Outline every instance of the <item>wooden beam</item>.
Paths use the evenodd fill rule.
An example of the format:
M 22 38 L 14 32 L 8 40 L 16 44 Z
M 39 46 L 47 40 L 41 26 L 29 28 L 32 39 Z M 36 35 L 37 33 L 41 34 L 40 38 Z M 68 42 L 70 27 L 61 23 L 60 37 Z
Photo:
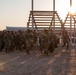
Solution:
M 70 7 L 72 7 L 72 0 L 70 0 Z
M 32 27 L 34 30 L 33 21 L 33 0 L 32 1 L 32 7 L 31 5 L 32 9 L 31 7 L 32 13 Z

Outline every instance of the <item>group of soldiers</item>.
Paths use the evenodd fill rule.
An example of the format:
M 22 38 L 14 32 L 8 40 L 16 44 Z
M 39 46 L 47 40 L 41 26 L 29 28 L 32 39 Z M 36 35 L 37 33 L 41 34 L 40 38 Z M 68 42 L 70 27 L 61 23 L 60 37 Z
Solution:
M 16 31 L 0 31 L 0 51 L 6 50 L 4 51 L 9 52 L 16 50 L 20 50 L 21 51 L 26 50 L 24 51 L 28 54 L 30 54 L 30 52 L 33 48 L 37 41 L 37 38 L 39 38 L 39 50 L 40 52 L 45 54 L 48 55 L 49 53 L 53 53 L 55 49 L 56 48 L 57 48 L 59 43 L 59 39 L 56 35 L 52 30 L 50 31 L 49 31 L 45 29 L 43 29 L 45 30 L 41 32 L 37 32 L 34 30 L 29 30 L 29 29 L 26 31 L 20 31 L 22 30 Z M 66 37 L 67 33 L 67 31 L 65 35 L 65 32 L 63 32 L 63 39 L 66 39 L 62 41 L 64 42 L 64 43 L 63 47 L 66 43 L 67 45 L 67 50 L 69 46 L 68 45 L 68 38 Z M 67 42 L 66 40 L 67 38 Z
M 36 36 L 35 31 L 28 30 L 26 31 L 22 31 L 18 30 L 20 31 L 1 31 L 0 34 L 0 51 L 5 50 L 6 52 L 10 52 L 16 50 L 21 50 L 19 51 L 25 50 L 27 54 L 29 54 L 29 50 L 32 49 L 33 46 L 36 41 Z
M 57 48 L 59 43 L 59 39 L 55 34 L 55 32 L 54 34 L 52 30 L 50 31 L 44 30 L 39 36 L 40 41 L 39 39 L 40 47 L 41 54 L 42 52 L 47 55 L 50 53 L 53 53 L 55 49 L 56 48 Z

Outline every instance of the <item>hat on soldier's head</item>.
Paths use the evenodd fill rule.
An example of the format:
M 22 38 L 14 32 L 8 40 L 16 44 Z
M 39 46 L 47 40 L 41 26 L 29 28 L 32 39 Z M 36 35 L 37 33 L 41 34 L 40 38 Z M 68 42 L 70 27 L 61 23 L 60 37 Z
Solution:
M 44 33 L 48 33 L 48 30 L 44 29 Z
M 26 30 L 29 32 L 30 32 L 30 29 Z

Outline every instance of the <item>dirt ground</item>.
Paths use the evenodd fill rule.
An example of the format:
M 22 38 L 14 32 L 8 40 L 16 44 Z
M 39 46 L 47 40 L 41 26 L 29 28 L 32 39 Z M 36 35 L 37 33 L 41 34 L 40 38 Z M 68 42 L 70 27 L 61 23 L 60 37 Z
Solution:
M 57 48 L 54 52 L 54 53 L 48 55 L 50 56 L 46 56 L 42 54 L 40 54 L 37 48 L 34 48 L 34 50 L 30 52 L 32 53 L 29 55 L 26 54 L 24 50 L 23 52 L 17 51 L 9 53 L 1 52 L 0 53 L 0 75 L 76 75 L 76 48 L 74 47 L 70 47 L 68 51 L 67 52 L 65 48 L 58 47 L 60 48 Z

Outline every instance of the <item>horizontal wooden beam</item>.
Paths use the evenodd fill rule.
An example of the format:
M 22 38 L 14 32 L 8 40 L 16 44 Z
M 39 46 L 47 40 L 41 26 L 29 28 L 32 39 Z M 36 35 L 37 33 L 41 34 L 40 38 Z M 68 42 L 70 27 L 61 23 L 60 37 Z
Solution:
M 48 12 L 46 13 L 53 12 L 58 12 L 56 11 L 46 11 L 34 10 L 33 12 L 37 12 L 35 13 L 42 12 L 42 13 L 45 12 L 45 13 Z M 33 11 L 29 11 L 31 12 Z

